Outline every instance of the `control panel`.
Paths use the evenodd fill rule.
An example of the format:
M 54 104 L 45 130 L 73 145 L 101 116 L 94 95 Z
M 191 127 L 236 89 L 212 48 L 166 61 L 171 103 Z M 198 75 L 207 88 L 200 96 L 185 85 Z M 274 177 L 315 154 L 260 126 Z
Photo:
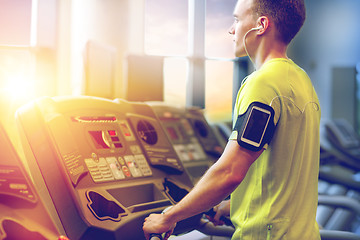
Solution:
M 152 176 L 152 172 L 150 167 L 147 162 L 143 152 L 136 140 L 135 136 L 126 120 L 120 120 L 115 116 L 74 116 L 70 118 L 74 124 L 78 124 L 84 126 L 85 128 L 78 127 L 74 129 L 75 131 L 79 130 L 85 130 L 85 137 L 92 151 L 85 156 L 84 162 L 86 167 L 80 168 L 89 172 L 91 177 L 94 182 L 104 182 L 122 180 L 133 178 Z M 70 168 L 75 165 L 66 163 L 65 166 Z M 69 173 L 75 172 L 71 169 L 68 169 Z M 69 158 L 72 162 L 76 157 L 74 158 Z M 81 132 L 78 133 L 80 136 Z
M 57 229 L 51 219 L 42 201 L 38 196 L 37 192 L 14 148 L 3 127 L 0 123 L 0 239 L 28 239 L 33 240 L 58 239 L 63 229 Z
M 176 193 L 180 190 L 187 192 L 194 186 L 184 167 L 163 130 L 150 106 L 143 103 L 130 102 L 119 99 L 112 101 L 100 98 L 81 96 L 83 97 L 59 97 L 39 99 L 20 108 L 17 112 L 16 117 L 26 152 L 30 169 L 38 186 L 48 190 L 48 194 L 41 195 L 49 205 L 55 218 L 57 214 L 69 239 L 143 239 L 142 224 L 145 217 L 152 212 L 159 212 L 181 199 Z M 194 217 L 191 221 L 198 221 Z
M 224 145 L 221 144 L 213 129 L 209 124 L 205 117 L 202 109 L 195 107 L 191 107 L 193 108 L 187 108 L 186 110 L 188 118 L 190 122 L 194 129 L 196 135 L 208 156 L 210 156 L 216 159 L 220 157 L 224 149 Z
M 148 102 L 148 103 L 156 114 L 164 130 L 188 173 L 191 177 L 193 182 L 197 182 L 209 167 L 216 161 L 223 151 L 223 147 L 221 146 L 208 123 L 200 110 L 190 109 L 172 106 L 157 102 Z

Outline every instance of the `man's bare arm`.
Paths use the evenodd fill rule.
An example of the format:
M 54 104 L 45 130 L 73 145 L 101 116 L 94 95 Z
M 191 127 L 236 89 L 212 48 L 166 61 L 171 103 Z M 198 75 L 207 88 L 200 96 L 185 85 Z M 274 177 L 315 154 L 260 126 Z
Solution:
M 146 237 L 148 233 L 164 231 L 165 229 L 170 228 L 180 221 L 201 213 L 220 203 L 225 198 L 241 183 L 251 165 L 261 154 L 263 150 L 255 152 L 240 147 L 236 141 L 230 140 L 227 145 L 222 155 L 219 159 L 205 174 L 191 191 L 177 204 L 164 214 L 160 216 L 150 215 L 146 220 L 143 227 Z M 157 225 L 156 230 L 150 222 L 155 222 L 152 219 L 157 221 Z M 159 223 L 164 226 L 160 228 Z

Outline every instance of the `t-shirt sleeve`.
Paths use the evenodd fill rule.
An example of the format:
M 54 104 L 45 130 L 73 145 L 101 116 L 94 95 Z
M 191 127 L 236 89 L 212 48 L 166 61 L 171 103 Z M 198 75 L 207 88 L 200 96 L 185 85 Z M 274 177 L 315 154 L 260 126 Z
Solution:
M 234 126 L 237 119 L 239 115 L 245 113 L 251 103 L 256 102 L 260 102 L 270 106 L 274 109 L 275 113 L 274 120 L 274 124 L 276 125 L 280 115 L 280 108 L 279 101 L 272 101 L 278 96 L 276 92 L 277 92 L 275 87 L 270 80 L 271 76 L 268 77 L 263 74 L 257 74 L 253 76 L 250 76 L 245 83 L 240 89 L 237 96 L 236 103 L 234 107 L 233 122 L 233 130 L 228 140 L 237 140 L 238 132 L 234 130 Z M 266 149 L 267 147 L 267 143 L 264 147 Z

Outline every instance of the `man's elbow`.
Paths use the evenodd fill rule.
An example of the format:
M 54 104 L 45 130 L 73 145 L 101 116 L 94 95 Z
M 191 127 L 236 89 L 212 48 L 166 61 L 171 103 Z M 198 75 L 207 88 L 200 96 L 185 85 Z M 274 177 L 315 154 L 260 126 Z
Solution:
M 241 182 L 242 182 L 245 177 L 246 173 L 241 173 L 232 171 L 228 171 L 223 179 L 225 180 L 225 185 L 230 189 L 236 189 Z

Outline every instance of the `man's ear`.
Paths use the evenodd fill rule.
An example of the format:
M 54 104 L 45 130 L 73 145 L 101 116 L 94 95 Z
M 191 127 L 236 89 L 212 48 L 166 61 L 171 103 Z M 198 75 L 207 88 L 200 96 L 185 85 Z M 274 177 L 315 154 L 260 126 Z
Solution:
M 270 23 L 269 18 L 265 16 L 262 16 L 258 18 L 257 23 L 258 28 L 259 26 L 258 35 L 261 35 L 265 33 L 269 27 Z

